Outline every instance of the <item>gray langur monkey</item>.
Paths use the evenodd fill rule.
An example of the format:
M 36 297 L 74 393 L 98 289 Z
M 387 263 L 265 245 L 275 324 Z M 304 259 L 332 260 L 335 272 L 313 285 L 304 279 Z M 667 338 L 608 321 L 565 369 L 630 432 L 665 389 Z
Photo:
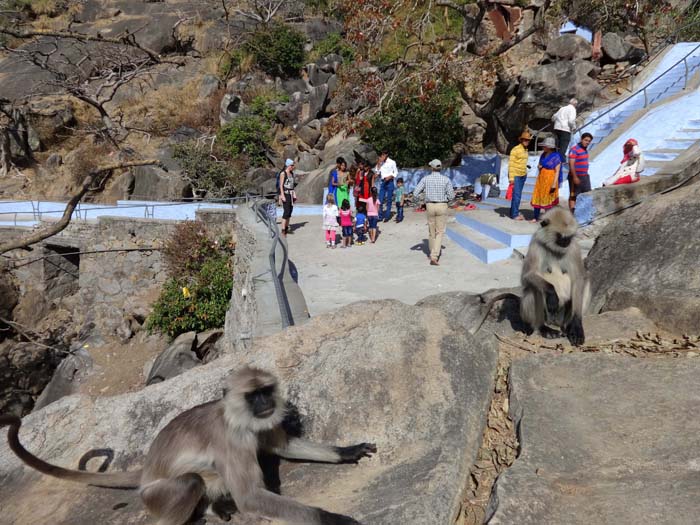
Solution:
M 518 299 L 520 303 L 520 317 L 528 326 L 528 335 L 539 329 L 542 336 L 548 338 L 560 337 L 560 332 L 549 327 L 548 324 L 558 326 L 573 345 L 582 345 L 585 341 L 582 319 L 590 299 L 590 284 L 586 274 L 580 247 L 575 237 L 578 225 L 572 214 L 567 209 L 555 208 L 546 213 L 540 223 L 540 227 L 532 237 L 523 265 L 521 275 L 522 298 L 510 292 L 497 295 L 490 300 L 483 314 L 469 333 L 475 334 L 479 330 L 496 301 L 510 297 Z
M 284 458 L 333 463 L 354 463 L 376 452 L 376 446 L 370 442 L 344 447 L 328 446 L 289 436 L 282 426 L 285 413 L 285 404 L 274 375 L 256 368 L 245 367 L 232 375 L 229 388 L 222 399 L 194 407 L 177 416 L 159 432 L 144 459 L 142 470 L 118 473 L 94 473 L 66 469 L 45 462 L 32 454 L 21 445 L 17 435 L 22 421 L 15 416 L 0 416 L 0 426 L 9 425 L 8 438 L 10 448 L 27 465 L 45 474 L 59 478 L 108 488 L 139 489 L 141 497 L 150 514 L 157 519 L 157 525 L 183 525 L 205 508 L 225 520 L 230 519 L 230 512 L 218 503 L 230 496 L 240 511 L 293 523 L 312 525 L 360 525 L 352 518 L 305 505 L 267 490 L 257 456 L 258 452 L 267 452 Z

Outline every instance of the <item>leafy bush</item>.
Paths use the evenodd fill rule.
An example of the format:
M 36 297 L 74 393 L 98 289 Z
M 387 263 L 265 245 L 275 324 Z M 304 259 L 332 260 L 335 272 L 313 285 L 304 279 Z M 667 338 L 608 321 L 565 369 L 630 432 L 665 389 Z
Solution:
M 173 338 L 182 333 L 193 330 L 199 332 L 211 328 L 223 326 L 231 294 L 233 279 L 231 261 L 234 245 L 230 239 L 213 240 L 204 224 L 199 221 L 188 221 L 179 224 L 164 246 L 163 254 L 169 278 L 164 284 L 160 295 L 147 322 L 148 330 L 166 333 Z
M 258 166 L 263 164 L 270 146 L 270 125 L 258 115 L 253 115 L 249 116 L 239 116 L 221 129 L 219 136 L 228 149 L 229 153 L 233 155 L 246 155 L 253 166 Z
M 354 48 L 346 41 L 345 41 L 340 33 L 334 32 L 336 33 L 331 33 L 325 38 L 317 42 L 314 46 L 313 52 L 314 58 L 318 59 L 330 54 L 337 54 L 343 57 L 344 61 L 347 62 L 354 60 Z
M 373 146 L 378 151 L 387 149 L 401 167 L 415 167 L 425 165 L 431 158 L 441 158 L 450 152 L 453 145 L 462 140 L 464 133 L 460 117 L 461 102 L 457 91 L 446 86 L 442 86 L 428 91 L 421 95 L 408 94 L 398 97 L 383 111 L 373 116 L 369 121 L 369 126 L 363 133 L 363 140 Z
M 257 64 L 268 74 L 275 76 L 291 77 L 297 75 L 304 64 L 304 52 L 305 36 L 301 33 L 288 25 L 280 23 L 275 23 L 267 26 L 262 26 L 255 31 L 245 46 L 245 50 L 254 55 Z
M 200 221 L 185 221 L 177 225 L 173 233 L 165 243 L 162 252 L 168 275 L 175 278 L 185 278 L 193 276 L 199 272 L 206 261 L 217 254 L 217 245 L 211 238 L 205 224 Z
M 165 283 L 162 291 L 147 322 L 148 330 L 156 330 L 167 334 L 172 338 L 189 331 L 201 332 L 209 329 L 223 326 L 232 290 L 232 271 L 230 259 L 227 255 L 222 254 L 209 259 L 202 264 L 200 272 L 193 278 L 171 278 Z
M 215 150 L 214 155 L 210 153 L 208 146 L 204 146 L 195 142 L 188 142 L 173 146 L 173 156 L 178 162 L 183 170 L 185 176 L 196 190 L 205 190 L 208 197 L 219 198 L 224 198 L 232 196 L 244 190 L 246 186 L 243 178 L 235 167 L 221 154 Z

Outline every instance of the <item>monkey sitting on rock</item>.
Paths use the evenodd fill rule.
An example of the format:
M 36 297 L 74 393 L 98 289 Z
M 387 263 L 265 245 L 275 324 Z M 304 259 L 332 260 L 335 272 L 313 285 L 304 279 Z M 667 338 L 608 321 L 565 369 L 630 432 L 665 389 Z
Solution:
M 288 435 L 282 426 L 286 406 L 274 375 L 259 369 L 246 367 L 232 374 L 229 389 L 221 400 L 206 403 L 187 410 L 175 418 L 159 432 L 145 457 L 142 470 L 117 473 L 93 473 L 67 469 L 50 464 L 33 455 L 22 446 L 18 437 L 21 419 L 13 416 L 0 416 L 0 426 L 9 426 L 8 437 L 10 448 L 26 464 L 42 473 L 62 479 L 108 488 L 139 489 L 141 497 L 150 514 L 157 519 L 157 525 L 183 525 L 204 508 L 206 512 L 228 521 L 231 515 L 220 502 L 232 497 L 236 507 L 241 511 L 292 523 L 310 525 L 360 525 L 350 517 L 307 506 L 265 489 L 262 471 L 258 462 L 258 452 L 267 452 L 283 458 L 334 463 L 356 463 L 364 457 L 370 457 L 377 450 L 375 444 L 365 443 L 342 447 L 318 444 Z
M 540 226 L 531 239 L 521 272 L 522 298 L 510 292 L 497 295 L 490 300 L 484 312 L 470 333 L 475 334 L 482 325 L 496 301 L 511 297 L 520 300 L 520 317 L 527 326 L 528 335 L 538 330 L 543 337 L 550 338 L 560 337 L 561 333 L 548 325 L 557 326 L 573 345 L 582 345 L 585 341 L 585 337 L 582 320 L 590 299 L 590 284 L 587 277 L 579 244 L 575 238 L 578 225 L 574 217 L 569 211 L 562 208 L 554 208 L 545 214 L 540 222 Z

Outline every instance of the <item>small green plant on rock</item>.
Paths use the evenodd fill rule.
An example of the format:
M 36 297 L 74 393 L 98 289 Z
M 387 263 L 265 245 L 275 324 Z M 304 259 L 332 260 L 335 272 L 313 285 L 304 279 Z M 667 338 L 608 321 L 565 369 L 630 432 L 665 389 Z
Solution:
M 246 189 L 245 181 L 238 170 L 223 152 L 216 151 L 210 152 L 209 147 L 193 142 L 188 142 L 173 146 L 173 156 L 179 163 L 186 177 L 196 190 L 205 190 L 208 198 L 224 198 L 233 196 Z
M 239 116 L 222 128 L 219 135 L 222 141 L 227 147 L 230 154 L 235 156 L 244 155 L 248 157 L 251 165 L 255 166 L 259 166 L 263 164 L 266 158 L 266 154 L 270 147 L 270 125 L 264 119 L 257 115 L 252 115 L 248 116 Z
M 260 26 L 253 34 L 244 47 L 246 51 L 254 55 L 256 62 L 262 70 L 273 76 L 292 77 L 297 75 L 304 64 L 305 55 L 304 53 L 305 35 L 288 25 L 280 23 L 275 23 L 270 25 Z
M 164 284 L 160 295 L 147 322 L 147 329 L 164 333 L 173 338 L 188 331 L 202 331 L 223 326 L 231 294 L 233 281 L 231 255 L 232 257 L 233 245 L 229 238 L 213 241 L 203 222 L 195 221 L 180 223 L 165 245 L 163 252 L 169 278 Z

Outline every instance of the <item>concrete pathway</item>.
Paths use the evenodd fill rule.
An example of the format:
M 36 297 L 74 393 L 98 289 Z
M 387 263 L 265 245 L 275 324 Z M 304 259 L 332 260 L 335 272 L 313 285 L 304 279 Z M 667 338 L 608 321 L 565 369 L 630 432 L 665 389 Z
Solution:
M 377 243 L 332 250 L 325 247 L 320 216 L 292 216 L 293 234 L 288 235 L 289 257 L 298 270 L 298 280 L 312 316 L 327 312 L 356 301 L 393 298 L 411 305 L 429 295 L 450 291 L 482 292 L 492 288 L 518 286 L 522 260 L 514 257 L 492 264 L 482 263 L 445 236 L 442 243 L 444 247 L 439 267 L 430 266 L 427 255 L 428 231 L 425 214 L 407 208 L 404 221 L 400 224 L 392 222 L 381 224 Z M 455 220 L 452 210 L 449 225 Z

